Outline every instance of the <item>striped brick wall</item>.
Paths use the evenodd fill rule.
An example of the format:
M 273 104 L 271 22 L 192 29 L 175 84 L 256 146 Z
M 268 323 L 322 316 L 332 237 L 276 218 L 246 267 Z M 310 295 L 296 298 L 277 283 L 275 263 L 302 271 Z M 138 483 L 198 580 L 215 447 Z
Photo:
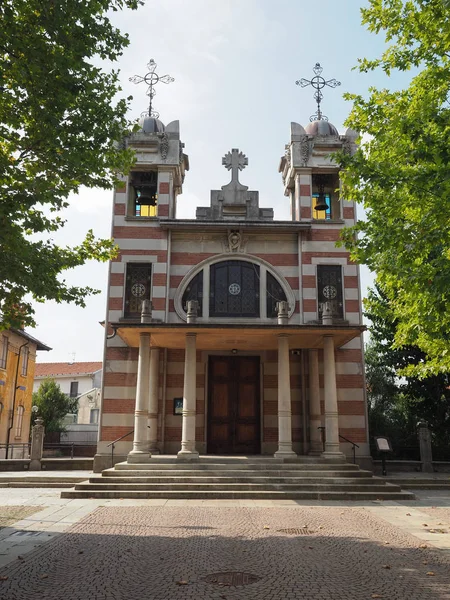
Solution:
M 361 318 L 358 268 L 344 249 L 336 247 L 341 227 L 355 223 L 355 210 L 352 202 L 342 202 L 342 222 L 324 223 L 311 221 L 311 172 L 298 173 L 293 211 L 296 220 L 311 222 L 311 230 L 300 235 L 289 233 L 243 233 L 243 255 L 269 263 L 277 274 L 285 279 L 292 290 L 296 307 L 289 323 L 302 324 L 317 319 L 317 266 L 323 264 L 342 265 L 344 292 L 344 317 L 352 324 L 361 324 Z M 201 234 L 172 232 L 170 257 L 168 253 L 169 242 L 167 231 L 162 229 L 158 219 L 127 219 L 127 188 L 125 180 L 114 193 L 113 224 L 112 234 L 119 247 L 119 255 L 110 263 L 107 315 L 109 323 L 122 319 L 127 262 L 152 263 L 152 289 L 153 317 L 165 321 L 168 306 L 168 322 L 184 322 L 175 311 L 174 301 L 181 282 L 201 262 L 212 257 L 234 258 L 226 252 L 226 234 L 206 231 Z M 117 336 L 105 342 L 105 369 L 99 452 L 107 454 L 106 444 L 133 429 L 138 350 L 129 347 Z M 340 433 L 361 445 L 362 449 L 367 448 L 366 408 L 363 372 L 362 340 L 358 338 L 336 351 L 336 367 Z M 160 354 L 158 439 L 164 452 L 175 453 L 180 449 L 182 417 L 173 414 L 173 399 L 183 395 L 184 350 L 168 350 L 166 366 L 164 362 L 164 351 Z M 262 451 L 270 453 L 276 450 L 278 435 L 277 398 L 277 351 L 260 353 L 262 368 Z M 294 450 L 302 452 L 304 412 L 308 399 L 308 372 L 305 379 L 306 398 L 302 397 L 300 357 L 291 356 L 292 419 Z M 207 353 L 197 352 L 197 439 L 201 453 L 206 450 L 206 426 L 207 400 L 206 395 Z M 173 183 L 169 172 L 160 172 L 158 176 L 158 207 L 160 220 L 173 216 Z M 131 437 L 117 445 L 118 454 L 129 452 L 132 441 Z M 323 405 L 323 358 L 320 353 L 320 381 Z

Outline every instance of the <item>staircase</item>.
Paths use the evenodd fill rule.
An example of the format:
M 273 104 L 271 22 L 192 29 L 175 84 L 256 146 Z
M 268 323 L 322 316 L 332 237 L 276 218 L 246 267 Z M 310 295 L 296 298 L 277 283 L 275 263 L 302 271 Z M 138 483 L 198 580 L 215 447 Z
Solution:
M 114 468 L 104 470 L 101 475 L 93 475 L 86 482 L 77 483 L 73 489 L 61 491 L 61 498 L 99 498 L 108 499 L 119 498 L 148 499 L 153 498 L 176 499 L 271 499 L 342 500 L 414 500 L 413 493 L 402 491 L 399 485 L 390 484 L 353 464 L 344 462 L 328 461 L 322 458 L 304 457 L 283 460 L 270 457 L 231 457 L 205 456 L 194 462 L 178 462 L 175 457 L 153 457 L 151 463 L 141 464 L 117 463 Z

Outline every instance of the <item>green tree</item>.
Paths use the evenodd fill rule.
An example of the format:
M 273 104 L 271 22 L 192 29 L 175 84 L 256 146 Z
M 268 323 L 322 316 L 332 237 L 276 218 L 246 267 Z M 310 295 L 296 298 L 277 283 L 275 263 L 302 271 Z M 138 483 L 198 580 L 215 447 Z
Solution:
M 76 413 L 78 408 L 78 400 L 70 397 L 64 393 L 54 379 L 46 378 L 41 384 L 36 392 L 32 395 L 33 406 L 37 406 L 37 416 L 43 419 L 46 432 L 57 432 L 64 431 L 63 420 L 66 415 Z
M 380 58 L 373 60 L 363 59 L 359 61 L 359 71 L 366 72 L 381 69 L 388 75 L 410 70 L 414 71 L 409 87 L 398 91 L 370 88 L 368 97 L 346 94 L 354 103 L 347 125 L 368 136 L 354 156 L 341 154 L 339 160 L 343 168 L 343 197 L 354 199 L 365 206 L 367 219 L 344 232 L 343 241 L 356 261 L 367 264 L 377 275 L 396 318 L 395 343 L 398 347 L 418 346 L 423 353 L 423 360 L 405 366 L 404 373 L 426 375 L 450 372 L 450 147 L 448 141 L 450 137 L 450 0 L 369 0 L 369 6 L 362 10 L 362 21 L 372 33 L 383 32 L 389 45 Z
M 117 71 L 107 72 L 95 65 L 101 60 L 116 61 L 129 42 L 129 38 L 113 26 L 107 16 L 107 10 L 136 9 L 142 0 L 63 0 L 43 2 L 39 0 L 3 0 L 0 6 L 0 194 L 0 328 L 34 323 L 30 295 L 39 302 L 50 299 L 84 305 L 86 295 L 97 293 L 92 288 L 69 286 L 60 276 L 64 271 L 83 264 L 90 259 L 106 261 L 114 250 L 113 241 L 96 239 L 90 230 L 77 247 L 60 247 L 52 241 L 51 234 L 65 225 L 58 212 L 68 206 L 68 194 L 79 192 L 80 186 L 112 188 L 116 172 L 126 172 L 132 162 L 132 154 L 116 143 L 130 126 L 125 117 L 130 98 L 115 98 L 120 89 Z
M 424 420 L 430 423 L 436 456 L 442 455 L 448 457 L 448 448 L 450 440 L 450 373 L 440 373 L 419 378 L 413 375 L 397 376 L 410 365 L 415 366 L 425 361 L 425 355 L 420 348 L 413 346 L 396 346 L 394 342 L 398 323 L 390 300 L 378 282 L 373 289 L 369 290 L 366 302 L 366 316 L 371 320 L 370 339 L 366 352 L 366 370 L 369 407 L 369 416 L 372 435 L 382 434 L 391 436 L 399 446 L 417 446 L 417 423 Z

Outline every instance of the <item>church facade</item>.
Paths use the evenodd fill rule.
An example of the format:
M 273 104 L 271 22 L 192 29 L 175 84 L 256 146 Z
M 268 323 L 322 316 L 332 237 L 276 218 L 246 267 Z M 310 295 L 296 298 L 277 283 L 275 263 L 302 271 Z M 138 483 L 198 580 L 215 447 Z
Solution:
M 141 130 L 124 141 L 136 151 L 136 165 L 114 193 L 112 235 L 120 250 L 110 265 L 109 273 L 102 402 L 95 470 L 110 467 L 111 443 L 115 442 L 115 460 L 146 464 L 156 453 L 177 455 L 180 461 L 196 460 L 200 454 L 235 455 L 274 455 L 282 459 L 301 455 L 319 455 L 338 460 L 351 455 L 352 443 L 356 444 L 359 463 L 370 459 L 364 377 L 359 271 L 344 248 L 335 247 L 342 227 L 355 224 L 355 203 L 339 199 L 339 169 L 329 156 L 335 151 L 354 152 L 357 135 L 349 129 L 343 136 L 329 122 L 320 118 L 304 127 L 291 122 L 290 138 L 279 166 L 284 193 L 291 208 L 291 220 L 276 221 L 272 209 L 259 207 L 258 192 L 249 190 L 243 183 L 248 158 L 235 148 L 221 159 L 232 180 L 211 194 L 209 206 L 198 207 L 195 219 L 177 219 L 177 202 L 189 164 L 177 120 L 165 126 L 158 120 L 148 116 L 141 121 Z

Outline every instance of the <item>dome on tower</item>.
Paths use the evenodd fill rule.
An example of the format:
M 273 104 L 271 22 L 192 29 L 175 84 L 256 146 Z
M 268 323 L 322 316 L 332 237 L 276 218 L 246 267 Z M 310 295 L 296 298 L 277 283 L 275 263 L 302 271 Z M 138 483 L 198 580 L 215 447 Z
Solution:
M 316 120 L 309 123 L 305 128 L 306 133 L 310 135 L 336 136 L 340 135 L 337 130 L 336 127 L 329 122 L 323 119 L 319 119 L 321 120 Z
M 165 127 L 163 123 L 158 119 L 153 117 L 147 116 L 140 119 L 139 124 L 141 128 L 144 133 L 162 133 L 165 131 Z

